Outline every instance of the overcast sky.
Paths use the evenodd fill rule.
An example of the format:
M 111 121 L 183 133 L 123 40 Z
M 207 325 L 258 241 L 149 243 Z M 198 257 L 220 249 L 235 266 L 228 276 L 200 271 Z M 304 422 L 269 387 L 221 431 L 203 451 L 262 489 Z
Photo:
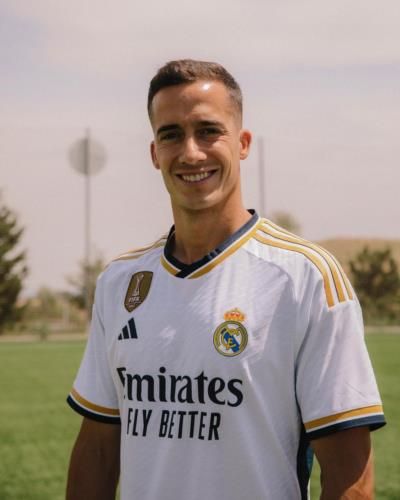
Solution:
M 400 4 L 398 0 L 303 0 L 204 0 L 200 2 L 119 0 L 111 3 L 99 0 L 0 0 L 0 184 L 6 203 L 16 211 L 26 229 L 23 244 L 27 249 L 30 272 L 27 289 L 30 293 L 42 285 L 61 289 L 66 287 L 65 277 L 75 273 L 83 251 L 83 179 L 70 166 L 66 150 L 89 126 L 94 137 L 106 147 L 108 158 L 105 169 L 93 179 L 93 213 L 92 244 L 107 260 L 124 251 L 153 241 L 173 223 L 159 173 L 153 169 L 148 152 L 151 135 L 145 108 L 148 81 L 166 60 L 187 57 L 218 61 L 225 65 L 241 84 L 245 98 L 245 125 L 264 139 L 266 159 L 266 215 L 282 209 L 297 217 L 305 237 L 316 240 L 332 236 L 400 238 L 400 139 Z M 260 209 L 257 148 L 242 165 L 246 205 Z

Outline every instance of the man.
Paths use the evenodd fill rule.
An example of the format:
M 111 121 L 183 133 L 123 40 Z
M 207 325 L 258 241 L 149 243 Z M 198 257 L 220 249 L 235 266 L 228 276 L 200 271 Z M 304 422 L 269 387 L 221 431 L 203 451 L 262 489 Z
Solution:
M 148 111 L 154 134 L 151 150 L 152 163 L 161 173 L 171 199 L 174 225 L 169 234 L 148 247 L 129 252 L 112 262 L 98 280 L 90 338 L 76 381 L 68 399 L 71 406 L 85 417 L 71 457 L 67 500 L 113 500 L 120 472 L 121 500 L 244 500 L 290 500 L 307 498 L 310 449 L 314 450 L 322 471 L 323 500 L 373 498 L 373 475 L 369 431 L 384 425 L 382 406 L 364 343 L 361 313 L 354 292 L 336 260 L 323 249 L 291 234 L 243 207 L 240 180 L 240 161 L 248 157 L 252 134 L 242 127 L 242 100 L 240 88 L 230 74 L 218 64 L 184 60 L 170 62 L 160 69 L 149 86 Z

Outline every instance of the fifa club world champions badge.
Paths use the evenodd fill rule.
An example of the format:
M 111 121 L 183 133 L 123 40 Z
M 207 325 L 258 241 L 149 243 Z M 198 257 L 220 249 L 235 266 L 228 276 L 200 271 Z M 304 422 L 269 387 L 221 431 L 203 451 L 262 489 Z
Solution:
M 141 271 L 133 274 L 129 283 L 124 302 L 124 306 L 128 312 L 131 312 L 143 303 L 149 293 L 150 287 L 152 281 L 153 273 L 149 271 Z
M 222 355 L 231 357 L 239 355 L 245 349 L 248 339 L 247 329 L 242 324 L 245 319 L 245 315 L 238 309 L 236 308 L 228 311 L 224 314 L 224 322 L 218 326 L 214 333 L 213 340 L 216 350 Z

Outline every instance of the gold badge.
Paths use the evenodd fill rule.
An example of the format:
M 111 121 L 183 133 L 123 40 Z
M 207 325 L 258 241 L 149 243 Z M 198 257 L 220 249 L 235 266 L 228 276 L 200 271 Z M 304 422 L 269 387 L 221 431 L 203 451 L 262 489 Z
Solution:
M 213 339 L 216 350 L 221 354 L 225 356 L 236 356 L 244 350 L 247 344 L 248 338 L 247 330 L 242 323 L 245 319 L 245 315 L 238 309 L 236 308 L 225 313 L 224 316 L 225 322 L 224 322 L 218 326 L 214 333 Z
M 128 312 L 131 312 L 143 303 L 147 296 L 149 292 L 150 286 L 152 281 L 153 273 L 149 271 L 141 271 L 132 275 L 125 298 L 124 305 Z

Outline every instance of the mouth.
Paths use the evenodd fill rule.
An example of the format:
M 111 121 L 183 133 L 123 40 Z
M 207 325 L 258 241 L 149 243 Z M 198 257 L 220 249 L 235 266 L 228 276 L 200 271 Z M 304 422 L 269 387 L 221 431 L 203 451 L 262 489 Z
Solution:
M 185 174 L 177 174 L 177 176 L 185 182 L 188 183 L 198 183 L 204 181 L 209 178 L 215 174 L 216 170 L 211 170 L 209 171 L 201 172 L 197 173 Z

